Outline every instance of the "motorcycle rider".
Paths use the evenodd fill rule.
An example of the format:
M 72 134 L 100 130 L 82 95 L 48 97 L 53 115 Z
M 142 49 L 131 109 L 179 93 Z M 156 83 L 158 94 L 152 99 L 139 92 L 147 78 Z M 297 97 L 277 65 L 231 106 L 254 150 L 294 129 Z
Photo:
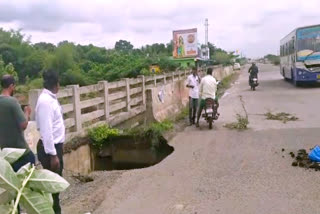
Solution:
M 258 80 L 258 74 L 259 70 L 255 63 L 253 62 L 251 67 L 249 68 L 248 73 L 250 74 L 249 77 L 249 85 L 251 85 L 253 78 L 257 78 Z
M 197 118 L 196 127 L 199 127 L 199 121 L 203 110 L 205 106 L 205 101 L 207 98 L 211 98 L 215 100 L 218 103 L 216 95 L 217 90 L 217 86 L 219 83 L 212 75 L 213 71 L 212 68 L 208 68 L 207 71 L 207 75 L 201 79 L 201 82 L 199 88 L 200 102 L 200 106 L 198 112 Z

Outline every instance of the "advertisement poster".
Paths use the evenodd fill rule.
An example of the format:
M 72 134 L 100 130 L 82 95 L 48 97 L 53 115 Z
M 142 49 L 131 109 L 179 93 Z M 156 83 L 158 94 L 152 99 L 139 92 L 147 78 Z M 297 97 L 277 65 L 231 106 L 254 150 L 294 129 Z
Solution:
M 173 50 L 173 57 L 176 58 L 185 58 L 196 57 L 198 54 L 198 47 L 197 34 L 197 30 L 196 28 L 194 29 L 193 29 L 173 31 L 173 43 L 174 41 Z

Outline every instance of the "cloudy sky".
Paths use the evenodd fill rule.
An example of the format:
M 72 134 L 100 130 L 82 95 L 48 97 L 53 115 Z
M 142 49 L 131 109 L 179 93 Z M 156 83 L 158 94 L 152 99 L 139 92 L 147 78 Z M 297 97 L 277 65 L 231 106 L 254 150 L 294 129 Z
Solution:
M 268 53 L 277 53 L 280 39 L 296 27 L 307 25 L 320 24 L 320 0 L 268 0 L 264 1 L 252 0 L 148 0 L 48 0 L 0 0 L 0 27 L 7 29 L 22 29 L 23 33 L 31 37 L 33 43 L 42 41 L 56 43 L 63 40 L 67 40 L 82 44 L 92 44 L 109 48 L 113 47 L 115 42 L 120 39 L 128 40 L 136 47 L 153 43 L 166 43 L 171 40 L 173 30 L 192 28 L 198 28 L 199 42 L 204 43 L 204 19 L 209 18 L 209 41 L 215 43 L 220 47 L 230 51 L 239 50 L 249 57 L 255 57 L 262 56 Z

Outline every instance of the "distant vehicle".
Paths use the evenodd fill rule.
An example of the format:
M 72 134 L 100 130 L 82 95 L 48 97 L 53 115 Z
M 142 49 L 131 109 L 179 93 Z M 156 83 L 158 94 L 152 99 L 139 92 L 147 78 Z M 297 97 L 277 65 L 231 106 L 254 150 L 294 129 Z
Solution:
M 240 70 L 241 69 L 241 65 L 238 63 L 234 63 L 233 69 L 236 70 Z
M 281 40 L 280 45 L 280 72 L 285 79 L 290 79 L 296 86 L 300 83 L 304 82 L 307 83 L 316 82 L 320 81 L 320 25 L 313 26 L 309 26 L 298 28 L 293 31 Z

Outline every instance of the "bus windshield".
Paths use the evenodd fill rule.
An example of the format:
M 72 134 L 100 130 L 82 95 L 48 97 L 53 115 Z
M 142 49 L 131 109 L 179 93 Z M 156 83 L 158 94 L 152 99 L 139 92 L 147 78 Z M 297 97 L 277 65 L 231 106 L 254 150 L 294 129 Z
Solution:
M 297 59 L 298 61 L 311 60 L 320 60 L 320 26 L 316 26 L 316 27 L 305 28 L 297 30 L 297 51 L 298 51 L 297 55 Z

